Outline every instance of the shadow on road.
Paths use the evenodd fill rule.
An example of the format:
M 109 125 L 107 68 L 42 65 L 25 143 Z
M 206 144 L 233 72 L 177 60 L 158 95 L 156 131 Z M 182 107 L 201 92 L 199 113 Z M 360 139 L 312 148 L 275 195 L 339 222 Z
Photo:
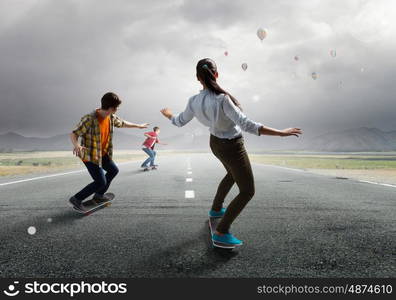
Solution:
M 137 265 L 133 266 L 131 277 L 165 277 L 169 278 L 176 277 L 213 277 L 211 274 L 218 269 L 225 266 L 234 257 L 238 255 L 238 251 L 225 249 L 214 249 L 209 235 L 207 222 L 205 222 L 197 237 L 167 248 L 156 251 Z
M 0 238 L 4 241 L 9 237 L 16 238 L 14 237 L 22 234 L 26 237 L 28 236 L 27 231 L 28 227 L 34 226 L 40 233 L 52 230 L 57 227 L 68 226 L 73 222 L 79 220 L 85 216 L 83 215 L 71 210 L 64 210 L 58 213 L 51 213 L 50 215 L 37 217 L 32 217 L 21 222 L 13 226 L 7 231 L 2 231 Z
M 151 171 L 143 171 L 143 169 L 138 169 L 140 170 L 135 170 L 131 172 L 128 173 L 133 174 L 146 174 Z

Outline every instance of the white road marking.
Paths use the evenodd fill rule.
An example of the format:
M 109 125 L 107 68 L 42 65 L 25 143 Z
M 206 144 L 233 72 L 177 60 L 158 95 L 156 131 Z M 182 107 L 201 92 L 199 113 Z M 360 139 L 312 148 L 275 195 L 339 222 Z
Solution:
M 373 184 L 385 186 L 391 187 L 395 187 L 396 189 L 396 185 L 389 184 L 376 182 L 369 181 L 363 180 L 357 180 L 360 182 Z
M 75 173 L 83 172 L 85 170 L 76 170 L 78 171 L 74 171 L 63 173 L 59 173 L 43 176 L 42 176 L 31 178 L 20 180 L 3 183 L 0 183 L 0 186 L 10 185 L 13 184 L 25 182 L 31 181 L 48 178 L 60 176 L 62 176 Z
M 194 180 L 191 178 L 186 178 L 186 182 L 192 182 Z
M 185 198 L 194 198 L 195 196 L 195 192 L 192 190 L 186 190 L 185 193 Z
M 254 165 L 261 166 L 272 167 L 284 169 L 296 171 L 301 172 L 307 172 L 306 170 L 293 168 L 279 166 L 275 165 L 271 165 L 258 163 L 253 163 Z
M 190 171 L 188 171 L 187 174 L 190 175 L 193 173 Z
M 4 183 L 0 183 L 0 186 L 4 186 L 14 184 L 32 181 L 37 180 L 54 177 L 67 175 L 77 173 L 84 172 L 85 170 L 86 169 L 81 169 L 79 170 L 71 171 L 69 172 L 59 173 L 48 175 L 40 176 L 26 179 L 13 181 Z M 136 161 L 133 161 L 129 162 L 120 163 L 117 165 L 123 165 L 131 163 Z

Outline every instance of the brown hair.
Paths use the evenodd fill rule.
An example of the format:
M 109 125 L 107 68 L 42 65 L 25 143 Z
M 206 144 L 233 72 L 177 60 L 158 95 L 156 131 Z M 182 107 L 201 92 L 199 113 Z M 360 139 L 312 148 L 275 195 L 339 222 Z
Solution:
M 206 58 L 200 60 L 197 64 L 196 68 L 197 76 L 205 85 L 208 89 L 216 94 L 222 94 L 222 93 L 229 96 L 235 105 L 241 110 L 242 110 L 242 108 L 238 100 L 226 91 L 220 87 L 218 83 L 217 84 L 215 74 L 217 71 L 217 67 L 215 63 L 212 59 Z
M 105 110 L 109 109 L 110 108 L 116 108 L 121 104 L 121 100 L 119 98 L 115 93 L 109 92 L 105 94 L 104 95 L 101 100 L 101 108 Z

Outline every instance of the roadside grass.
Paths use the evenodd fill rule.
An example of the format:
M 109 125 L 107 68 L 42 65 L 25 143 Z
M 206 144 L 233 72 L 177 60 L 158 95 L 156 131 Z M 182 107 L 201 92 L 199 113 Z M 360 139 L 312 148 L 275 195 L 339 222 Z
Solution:
M 67 170 L 70 169 L 75 169 L 83 167 L 83 164 L 79 158 L 73 156 L 72 151 L 40 151 L 34 152 L 0 153 L 0 176 L 9 176 L 36 173 L 42 173 Z M 113 158 L 118 162 L 123 162 L 127 161 L 140 160 L 147 156 L 137 151 L 116 151 Z
M 254 154 L 249 156 L 252 161 L 259 163 L 283 166 L 305 169 L 396 169 L 396 156 L 371 156 L 349 155 L 342 156 L 338 155 L 282 155 Z

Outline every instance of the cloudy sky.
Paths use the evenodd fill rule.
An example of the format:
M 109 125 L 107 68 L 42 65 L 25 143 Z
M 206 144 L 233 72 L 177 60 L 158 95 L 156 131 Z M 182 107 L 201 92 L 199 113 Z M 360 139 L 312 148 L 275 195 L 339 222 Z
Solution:
M 363 126 L 374 127 L 384 130 L 396 130 L 396 86 L 395 82 L 396 52 L 396 1 L 326 0 L 273 1 L 187 0 L 147 0 L 143 1 L 123 0 L 104 1 L 82 0 L 0 0 L 0 133 L 13 131 L 30 136 L 47 136 L 69 132 L 82 115 L 98 107 L 101 96 L 109 90 L 121 95 L 123 102 L 118 115 L 133 122 L 146 122 L 161 126 L 163 135 L 190 132 L 206 132 L 195 120 L 183 129 L 173 128 L 159 113 L 160 108 L 167 106 L 177 112 L 183 109 L 188 98 L 201 88 L 195 76 L 195 65 L 200 58 L 211 57 L 217 62 L 220 75 L 219 83 L 241 102 L 246 114 L 268 126 L 277 128 L 300 127 L 308 135 Z M 256 33 L 261 26 L 269 33 L 263 41 L 259 40 Z M 249 64 L 246 72 L 241 69 L 241 63 Z M 316 71 L 317 79 L 312 80 L 311 73 Z M 331 49 L 336 51 L 335 58 L 330 55 Z

